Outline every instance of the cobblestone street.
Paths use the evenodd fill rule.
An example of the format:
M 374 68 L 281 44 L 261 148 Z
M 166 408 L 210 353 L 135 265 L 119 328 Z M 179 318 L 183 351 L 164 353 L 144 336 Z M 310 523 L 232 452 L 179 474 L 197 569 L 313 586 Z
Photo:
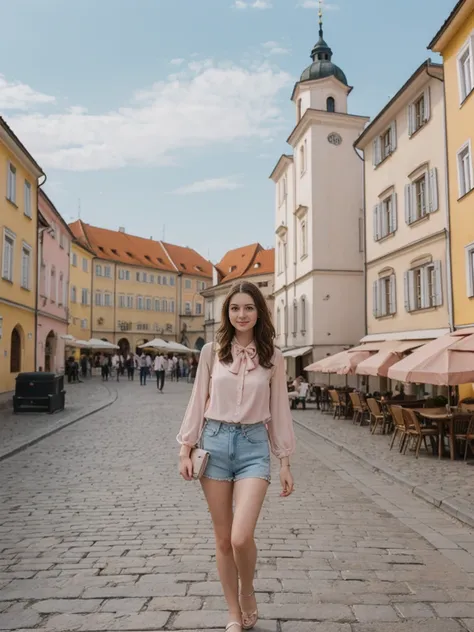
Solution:
M 38 629 L 47 632 L 132 630 L 137 632 L 171 630 L 224 630 L 225 606 L 215 571 L 212 527 L 199 485 L 181 481 L 177 475 L 175 438 L 190 392 L 189 384 L 166 383 L 165 395 L 159 396 L 153 383 L 143 387 L 125 382 L 107 385 L 119 392 L 118 400 L 109 407 L 63 429 L 0 463 L 0 631 Z M 260 553 L 256 582 L 261 617 L 255 632 L 474 632 L 474 531 L 332 446 L 302 426 L 297 425 L 297 455 L 291 460 L 297 488 L 290 499 L 279 499 L 277 462 L 257 534 Z

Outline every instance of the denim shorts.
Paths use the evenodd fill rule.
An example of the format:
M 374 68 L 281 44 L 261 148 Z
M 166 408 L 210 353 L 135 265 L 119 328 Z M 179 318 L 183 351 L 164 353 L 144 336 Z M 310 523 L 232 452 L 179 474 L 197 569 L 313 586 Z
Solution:
M 236 481 L 246 478 L 259 478 L 270 482 L 270 453 L 267 429 L 263 422 L 247 425 L 226 423 L 212 420 L 206 420 L 201 439 L 201 447 L 210 453 L 210 458 L 204 474 L 205 477 L 215 480 L 224 481 Z

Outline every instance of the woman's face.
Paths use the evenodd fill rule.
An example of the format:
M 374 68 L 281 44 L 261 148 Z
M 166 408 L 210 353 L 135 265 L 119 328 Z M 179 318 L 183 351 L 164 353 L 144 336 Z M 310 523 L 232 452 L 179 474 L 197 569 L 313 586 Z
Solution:
M 232 325 L 238 332 L 245 332 L 253 329 L 257 321 L 258 315 L 254 300 L 249 294 L 243 293 L 237 293 L 231 299 L 229 307 L 229 318 Z

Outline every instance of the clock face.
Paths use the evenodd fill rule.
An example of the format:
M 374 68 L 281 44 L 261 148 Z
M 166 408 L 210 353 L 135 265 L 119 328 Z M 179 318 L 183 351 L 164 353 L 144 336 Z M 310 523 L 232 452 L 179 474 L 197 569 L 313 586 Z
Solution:
M 328 142 L 332 144 L 337 146 L 341 144 L 342 142 L 342 138 L 338 133 L 334 132 L 328 135 Z

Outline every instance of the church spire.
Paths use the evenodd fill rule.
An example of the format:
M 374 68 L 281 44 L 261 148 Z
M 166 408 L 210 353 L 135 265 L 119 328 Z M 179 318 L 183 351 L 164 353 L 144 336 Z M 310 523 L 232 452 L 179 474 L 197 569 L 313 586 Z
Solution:
M 331 61 L 332 55 L 332 51 L 325 41 L 323 35 L 323 0 L 319 0 L 319 8 L 318 12 L 319 24 L 319 39 L 313 48 L 311 52 L 311 57 L 314 62 L 319 61 Z

